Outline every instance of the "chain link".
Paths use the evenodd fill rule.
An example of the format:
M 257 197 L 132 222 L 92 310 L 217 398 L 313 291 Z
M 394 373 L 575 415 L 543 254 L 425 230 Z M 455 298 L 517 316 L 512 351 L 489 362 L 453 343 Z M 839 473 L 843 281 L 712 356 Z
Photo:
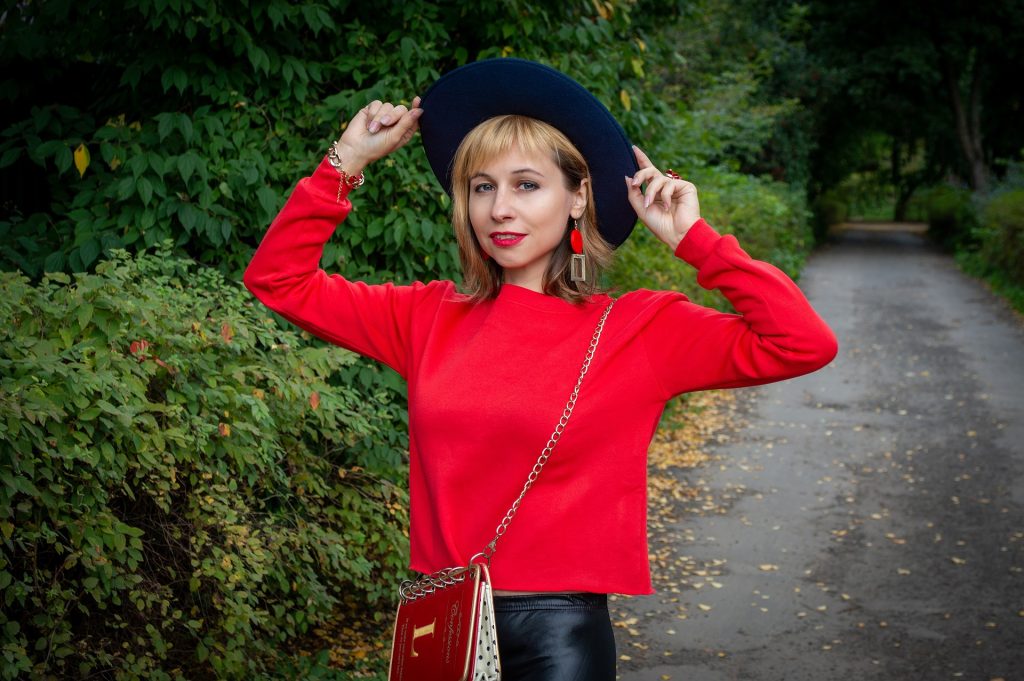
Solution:
M 575 385 L 556 426 L 530 473 L 519 496 L 513 503 L 497 527 L 495 536 L 482 553 L 478 554 L 471 559 L 470 564 L 478 557 L 482 557 L 489 563 L 496 550 L 497 543 L 506 532 L 527 493 L 536 481 L 551 456 L 553 450 L 560 438 L 574 410 L 584 378 L 588 371 L 599 342 L 605 322 L 614 304 L 613 300 L 604 311 L 596 327 Z

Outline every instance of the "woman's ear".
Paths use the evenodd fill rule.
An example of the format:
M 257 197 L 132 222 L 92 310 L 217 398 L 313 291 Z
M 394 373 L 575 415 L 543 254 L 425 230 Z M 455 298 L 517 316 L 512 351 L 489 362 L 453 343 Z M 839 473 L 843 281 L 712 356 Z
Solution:
M 570 214 L 574 219 L 578 219 L 583 216 L 586 208 L 589 197 L 589 178 L 584 178 L 581 182 L 579 187 L 573 194 Z

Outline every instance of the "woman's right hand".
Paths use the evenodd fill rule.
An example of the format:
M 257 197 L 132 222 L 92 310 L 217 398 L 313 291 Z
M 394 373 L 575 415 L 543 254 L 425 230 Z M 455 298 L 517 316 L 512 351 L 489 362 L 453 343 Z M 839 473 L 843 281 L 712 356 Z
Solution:
M 424 111 L 419 107 L 420 97 L 415 97 L 412 102 L 412 108 L 376 100 L 361 109 L 349 123 L 336 145 L 346 173 L 353 176 L 359 174 L 366 165 L 389 154 L 405 145 L 412 137 L 418 129 L 418 120 Z

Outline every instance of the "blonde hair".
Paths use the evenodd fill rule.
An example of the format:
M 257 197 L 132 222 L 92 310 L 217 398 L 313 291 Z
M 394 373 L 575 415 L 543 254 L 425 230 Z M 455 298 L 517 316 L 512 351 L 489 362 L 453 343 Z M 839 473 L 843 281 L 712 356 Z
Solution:
M 571 248 L 569 236 L 574 222 L 571 217 L 566 226 L 564 237 L 553 253 L 543 281 L 543 293 L 574 303 L 582 302 L 592 295 L 605 292 L 600 283 L 601 273 L 612 263 L 613 251 L 598 230 L 592 180 L 585 158 L 563 133 L 547 123 L 522 115 L 503 115 L 483 121 L 466 135 L 455 154 L 452 171 L 452 224 L 459 247 L 463 276 L 463 292 L 476 303 L 496 297 L 503 283 L 502 268 L 493 261 L 484 258 L 482 249 L 475 236 L 469 217 L 469 179 L 489 161 L 516 146 L 525 154 L 549 154 L 562 172 L 567 190 L 576 191 L 585 183 L 586 205 L 577 225 L 583 237 L 583 249 L 587 259 L 587 279 L 582 282 L 573 282 L 570 276 Z

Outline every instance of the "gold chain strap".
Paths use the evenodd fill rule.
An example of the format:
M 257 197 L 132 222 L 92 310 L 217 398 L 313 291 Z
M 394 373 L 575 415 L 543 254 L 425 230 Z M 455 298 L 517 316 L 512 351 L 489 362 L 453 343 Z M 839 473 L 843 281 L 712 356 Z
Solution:
M 489 564 L 496 550 L 497 543 L 506 532 L 527 493 L 536 481 L 548 461 L 572 414 L 579 396 L 581 386 L 590 366 L 599 342 L 605 322 L 614 304 L 614 299 L 606 308 L 597 325 L 592 338 L 578 378 L 561 416 L 550 437 L 528 476 L 521 492 L 497 527 L 495 537 L 488 543 L 483 552 L 474 555 L 470 560 L 470 565 L 480 556 Z
M 399 588 L 400 597 L 405 602 L 412 601 L 436 591 L 463 581 L 473 572 L 473 563 L 478 558 L 482 558 L 489 564 L 496 550 L 497 543 L 506 532 L 527 493 L 536 481 L 548 461 L 574 410 L 584 378 L 588 371 L 601 337 L 605 322 L 614 304 L 614 299 L 605 309 L 596 327 L 581 368 L 579 376 L 561 416 L 550 437 L 532 469 L 521 492 L 497 527 L 495 537 L 487 545 L 484 551 L 473 556 L 469 562 L 469 566 L 444 569 L 429 575 L 425 575 L 414 581 L 404 581 Z

